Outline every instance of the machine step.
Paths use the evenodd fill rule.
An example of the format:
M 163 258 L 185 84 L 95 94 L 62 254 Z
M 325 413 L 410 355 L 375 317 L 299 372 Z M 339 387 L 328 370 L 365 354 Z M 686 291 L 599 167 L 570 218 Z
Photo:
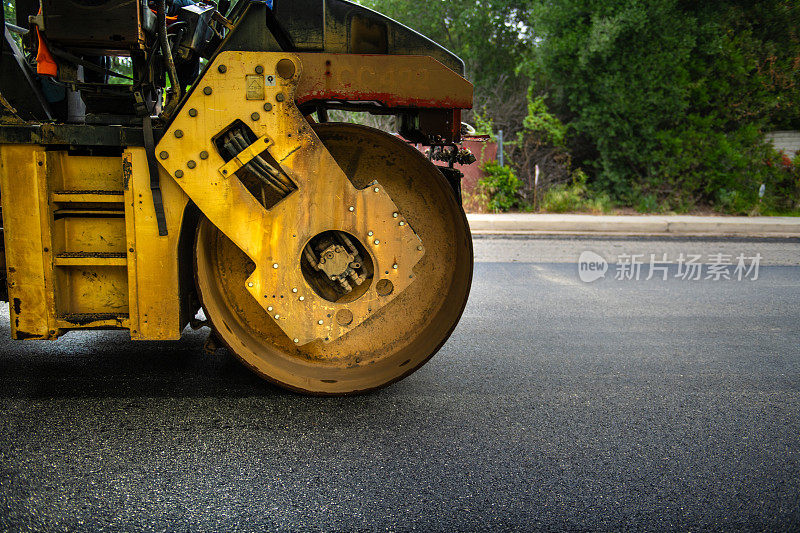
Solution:
M 104 266 L 127 267 L 127 259 L 125 253 L 109 252 L 66 252 L 55 255 L 54 262 L 54 266 Z

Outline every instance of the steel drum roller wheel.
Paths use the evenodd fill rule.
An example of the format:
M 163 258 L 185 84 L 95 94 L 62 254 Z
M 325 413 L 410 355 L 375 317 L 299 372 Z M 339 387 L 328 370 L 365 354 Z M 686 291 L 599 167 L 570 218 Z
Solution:
M 254 268 L 252 261 L 204 217 L 199 224 L 195 244 L 195 270 L 197 285 L 206 314 L 218 334 L 234 354 L 255 371 L 270 381 L 294 390 L 314 394 L 349 394 L 378 388 L 403 378 L 423 365 L 445 342 L 457 324 L 467 300 L 472 278 L 473 258 L 471 237 L 464 212 L 443 175 L 422 154 L 399 139 L 375 129 L 351 124 L 318 124 L 314 130 L 356 188 L 362 189 L 377 179 L 394 201 L 403 217 L 420 238 L 424 246 L 424 256 L 414 268 L 414 282 L 393 300 L 341 338 L 328 342 L 320 340 L 299 347 L 281 329 L 245 288 L 245 281 Z M 380 272 L 376 272 L 370 283 L 380 283 Z M 376 286 L 379 292 L 390 288 Z

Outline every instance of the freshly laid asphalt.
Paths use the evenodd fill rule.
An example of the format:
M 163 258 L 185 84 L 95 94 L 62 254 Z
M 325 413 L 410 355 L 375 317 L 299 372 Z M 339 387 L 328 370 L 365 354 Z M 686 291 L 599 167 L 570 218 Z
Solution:
M 516 530 L 800 530 L 800 241 L 477 238 L 473 292 L 461 323 L 440 353 L 414 375 L 382 391 L 352 398 L 312 398 L 284 392 L 259 380 L 222 350 L 210 357 L 201 351 L 206 333 L 187 331 L 180 342 L 133 343 L 121 332 L 72 333 L 55 342 L 9 341 L 6 311 L 0 322 L 0 436 L 0 529 L 47 531 L 417 530 L 424 531 Z M 614 257 L 628 249 L 657 253 L 737 251 L 763 257 L 757 280 L 688 281 L 676 278 L 674 265 L 668 279 L 614 280 Z M 606 277 L 589 284 L 579 280 L 576 262 L 581 250 L 593 250 L 612 262 Z

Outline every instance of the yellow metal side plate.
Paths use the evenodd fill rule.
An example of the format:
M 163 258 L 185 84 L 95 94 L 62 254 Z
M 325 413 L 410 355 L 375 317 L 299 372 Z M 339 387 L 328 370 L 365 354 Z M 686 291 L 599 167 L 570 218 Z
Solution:
M 290 338 L 300 345 L 319 339 L 334 340 L 356 327 L 403 291 L 414 279 L 413 268 L 424 253 L 422 243 L 381 185 L 379 175 L 370 187 L 359 191 L 354 187 L 312 130 L 294 103 L 296 87 L 302 75 L 302 58 L 292 53 L 226 52 L 218 55 L 156 148 L 163 166 L 204 214 L 255 263 L 255 270 L 246 281 L 247 289 Z M 300 267 L 301 251 L 314 235 L 330 230 L 339 230 L 353 235 L 365 245 L 373 260 L 375 275 L 368 291 L 357 300 L 343 304 L 331 302 L 317 295 L 306 282 Z M 272 157 L 298 188 L 267 211 L 230 171 L 242 162 L 226 163 L 215 149 L 212 138 L 239 119 L 249 126 Z M 265 100 L 251 100 L 247 81 L 256 71 L 257 66 L 264 76 L 277 80 L 274 86 L 264 85 Z M 391 281 L 394 291 L 383 296 L 375 289 L 379 278 Z M 353 315 L 352 322 L 337 320 L 337 311 L 348 309 Z

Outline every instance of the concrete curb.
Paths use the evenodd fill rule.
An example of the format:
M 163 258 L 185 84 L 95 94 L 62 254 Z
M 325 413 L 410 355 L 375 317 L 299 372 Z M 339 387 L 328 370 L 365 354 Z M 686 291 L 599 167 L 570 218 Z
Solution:
M 519 234 L 644 235 L 709 236 L 743 236 L 800 237 L 800 217 L 726 217 L 704 216 L 618 216 L 561 214 L 467 214 L 471 230 L 475 234 Z

